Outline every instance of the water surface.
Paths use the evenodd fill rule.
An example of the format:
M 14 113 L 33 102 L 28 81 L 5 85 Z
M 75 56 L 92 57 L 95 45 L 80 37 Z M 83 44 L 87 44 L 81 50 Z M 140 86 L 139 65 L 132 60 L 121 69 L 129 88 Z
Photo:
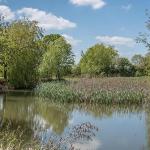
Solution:
M 99 128 L 93 140 L 83 143 L 74 143 L 74 146 L 83 150 L 150 150 L 150 110 L 145 109 L 141 106 L 104 106 L 100 105 L 70 104 L 55 104 L 48 101 L 43 101 L 35 97 L 30 94 L 20 93 L 13 93 L 5 95 L 0 95 L 0 119 L 3 120 L 12 121 L 15 126 L 21 125 L 22 128 L 28 129 L 27 136 L 29 141 L 34 135 L 39 136 L 41 140 L 45 142 L 48 141 L 51 136 L 54 135 L 58 137 L 63 137 L 68 132 L 70 128 L 78 124 L 89 122 Z

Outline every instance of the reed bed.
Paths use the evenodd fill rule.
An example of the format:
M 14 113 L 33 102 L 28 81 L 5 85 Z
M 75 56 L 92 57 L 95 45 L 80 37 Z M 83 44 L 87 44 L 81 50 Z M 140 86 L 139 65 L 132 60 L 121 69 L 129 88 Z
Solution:
M 108 104 L 137 104 L 141 104 L 149 101 L 150 95 L 150 82 L 149 78 L 95 78 L 91 79 L 83 78 L 85 79 L 72 80 L 64 82 L 52 82 L 42 83 L 37 86 L 36 90 L 36 94 L 40 96 L 41 97 L 47 98 L 51 101 L 56 102 L 70 102 L 68 103 L 77 102 L 93 103 Z

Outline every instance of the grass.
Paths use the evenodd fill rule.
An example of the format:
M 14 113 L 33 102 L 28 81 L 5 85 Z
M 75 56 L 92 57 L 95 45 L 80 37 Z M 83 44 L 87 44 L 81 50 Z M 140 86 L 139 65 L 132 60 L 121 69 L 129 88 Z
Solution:
M 91 79 L 87 78 L 86 79 L 70 80 L 71 81 L 61 82 L 52 82 L 42 83 L 38 85 L 35 91 L 40 97 L 48 98 L 50 101 L 57 102 L 66 102 L 70 103 L 75 102 L 95 103 L 106 104 L 139 104 L 147 102 L 149 98 L 150 88 L 150 82 L 149 78 L 95 78 Z

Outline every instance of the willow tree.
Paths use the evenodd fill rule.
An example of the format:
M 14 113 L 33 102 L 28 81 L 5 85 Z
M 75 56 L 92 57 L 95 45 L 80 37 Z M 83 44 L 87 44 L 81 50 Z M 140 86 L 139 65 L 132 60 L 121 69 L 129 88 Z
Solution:
M 5 80 L 7 80 L 7 66 L 9 53 L 8 44 L 9 46 L 8 41 L 7 34 L 7 30 L 9 26 L 9 23 L 4 20 L 4 17 L 0 17 L 0 64 L 3 69 L 1 71 L 3 74 Z
M 9 25 L 6 29 L 5 42 L 7 46 L 6 45 L 5 51 L 1 53 L 1 57 L 5 57 L 5 62 L 7 65 L 7 76 L 10 83 L 16 88 L 29 88 L 33 87 L 37 80 L 37 68 L 39 63 L 39 59 L 41 56 L 41 48 L 39 45 L 39 41 L 42 35 L 42 33 L 41 29 L 37 26 L 37 22 L 33 21 L 25 20 L 20 20 L 9 23 Z
M 54 75 L 56 76 L 56 78 L 60 80 L 61 79 L 63 75 L 68 74 L 66 73 L 71 72 L 71 68 L 74 63 L 74 56 L 71 50 L 72 49 L 70 44 L 66 42 L 66 40 L 61 36 L 57 34 L 52 34 L 45 37 L 44 37 L 43 41 L 47 44 L 46 48 L 46 52 L 44 53 L 42 61 L 39 67 L 39 71 L 41 75 L 47 78 L 48 78 Z

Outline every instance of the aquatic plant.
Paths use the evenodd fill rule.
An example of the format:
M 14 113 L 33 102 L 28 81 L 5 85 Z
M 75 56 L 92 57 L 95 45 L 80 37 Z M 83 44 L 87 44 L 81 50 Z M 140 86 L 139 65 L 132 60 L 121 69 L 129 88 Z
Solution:
M 65 102 L 78 102 L 95 103 L 110 104 L 127 103 L 132 104 L 130 103 L 139 104 L 144 103 L 149 99 L 150 87 L 150 82 L 148 78 L 141 78 L 143 79 L 135 78 L 101 78 L 95 79 L 97 78 L 91 79 L 86 79 L 88 78 L 84 79 L 81 79 L 73 81 L 65 82 L 52 82 L 42 83 L 37 86 L 36 90 L 36 94 L 42 97 L 48 98 L 50 101 Z
M 50 101 L 58 101 L 58 100 L 62 102 L 69 102 L 79 97 L 78 93 L 75 93 L 72 89 L 68 87 L 66 83 L 62 82 L 53 82 L 49 83 L 43 83 L 38 86 L 37 87 L 35 91 L 37 92 L 35 93 L 42 97 L 46 97 L 50 99 L 52 100 Z
M 49 149 L 53 150 L 58 149 L 56 150 L 61 149 L 59 150 L 65 149 L 72 150 L 76 149 L 74 147 L 74 143 L 80 142 L 81 143 L 82 143 L 92 140 L 95 135 L 96 137 L 96 132 L 98 132 L 98 128 L 90 123 L 88 122 L 80 124 L 79 124 L 71 128 L 70 131 L 67 132 L 63 137 L 51 136 L 49 142 L 45 145 L 43 146 L 44 150 L 49 150 Z
M 36 136 L 32 137 L 31 138 L 30 140 L 26 141 L 27 139 L 25 132 L 28 132 L 24 130 L 23 130 L 21 126 L 13 126 L 12 122 L 6 123 L 7 122 L 3 123 L 0 129 L 0 149 L 3 150 L 59 150 L 64 149 L 73 150 L 74 148 L 73 144 L 76 142 L 81 141 L 79 142 L 85 141 L 92 140 L 93 137 L 98 130 L 99 129 L 90 123 L 83 123 L 72 127 L 68 133 L 62 137 L 57 137 L 51 136 L 47 142 L 42 141 L 41 137 Z
M 1 123 L 0 134 L 0 149 L 3 150 L 31 150 L 35 149 L 33 150 L 38 150 L 40 149 L 39 145 L 35 139 L 33 139 L 29 142 L 25 141 L 27 138 L 25 133 L 30 132 L 26 130 L 23 130 L 21 126 L 19 124 L 18 126 L 14 125 L 11 121 L 8 122 L 3 122 Z

